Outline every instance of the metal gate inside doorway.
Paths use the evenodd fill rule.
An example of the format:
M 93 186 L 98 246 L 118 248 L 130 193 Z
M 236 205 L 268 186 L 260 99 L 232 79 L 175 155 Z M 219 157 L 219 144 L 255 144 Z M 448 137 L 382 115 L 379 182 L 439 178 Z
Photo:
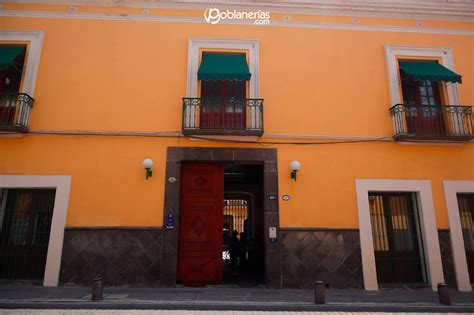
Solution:
M 249 239 L 252 225 L 252 195 L 248 193 L 244 193 L 232 192 L 233 193 L 226 192 L 224 195 L 224 205 L 223 212 L 224 216 L 223 229 L 223 259 L 226 264 L 230 258 L 229 253 L 229 241 L 234 231 L 236 231 L 238 238 L 241 243 L 245 243 Z
M 12 279 L 39 280 L 43 279 L 44 275 L 52 218 L 55 195 L 55 189 L 0 189 L 0 279 Z
M 378 282 L 382 284 L 402 283 L 405 284 L 426 283 L 426 274 L 422 246 L 420 225 L 416 200 L 416 195 L 413 193 L 399 193 L 373 192 L 369 195 L 371 222 Z

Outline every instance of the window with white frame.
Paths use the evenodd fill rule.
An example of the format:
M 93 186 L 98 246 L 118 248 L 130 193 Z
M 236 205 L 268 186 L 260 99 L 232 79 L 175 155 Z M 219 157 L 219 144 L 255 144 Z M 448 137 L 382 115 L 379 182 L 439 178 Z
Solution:
M 34 93 L 43 37 L 43 31 L 6 31 L 0 31 L 0 131 L 26 132 L 29 126 L 30 114 L 34 101 Z

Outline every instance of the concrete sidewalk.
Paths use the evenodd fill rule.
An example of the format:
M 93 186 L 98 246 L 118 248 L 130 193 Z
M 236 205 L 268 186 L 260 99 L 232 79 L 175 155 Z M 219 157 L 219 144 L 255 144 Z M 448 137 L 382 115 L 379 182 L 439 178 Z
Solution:
M 97 302 L 91 302 L 90 288 L 84 287 L 54 287 L 3 285 L 0 289 L 0 309 L 96 309 L 179 310 L 238 310 L 271 311 L 323 311 L 408 312 L 474 312 L 474 292 L 463 293 L 455 291 L 450 291 L 452 306 L 439 305 L 437 293 L 426 289 L 421 290 L 397 289 L 375 291 L 353 290 L 327 290 L 326 304 L 322 305 L 314 304 L 313 290 L 296 290 L 284 289 L 278 290 L 259 288 L 231 288 L 225 287 L 191 288 L 187 287 L 177 288 L 149 288 L 105 287 L 104 292 L 104 300 Z

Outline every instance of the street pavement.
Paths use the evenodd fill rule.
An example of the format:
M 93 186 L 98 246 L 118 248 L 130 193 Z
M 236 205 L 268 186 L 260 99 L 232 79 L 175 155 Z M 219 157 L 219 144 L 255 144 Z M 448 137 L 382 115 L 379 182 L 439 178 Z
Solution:
M 114 312 L 112 314 L 133 314 L 132 310 L 161 310 L 165 313 L 156 312 L 151 314 L 171 314 L 170 310 L 217 311 L 211 314 L 225 314 L 224 311 L 285 311 L 289 312 L 300 311 L 312 312 L 316 311 L 325 312 L 331 311 L 346 312 L 439 312 L 474 313 L 474 292 L 450 291 L 452 305 L 448 306 L 439 304 L 437 293 L 427 289 L 384 289 L 377 291 L 351 290 L 326 290 L 326 304 L 322 305 L 315 304 L 313 290 L 302 290 L 226 287 L 188 288 L 190 287 L 165 288 L 104 287 L 104 300 L 97 302 L 91 302 L 91 289 L 87 287 L 64 286 L 60 287 L 51 287 L 16 285 L 1 285 L 0 290 L 0 308 L 3 314 L 9 310 L 29 309 L 44 310 L 49 314 L 50 310 L 55 309 L 60 311 L 52 314 L 63 314 L 60 310 L 68 309 L 67 314 L 91 314 L 92 310 L 121 310 L 126 313 Z M 76 313 L 69 310 L 81 311 Z M 135 314 L 149 314 L 139 312 Z M 105 312 L 96 314 L 109 314 Z M 40 314 L 35 312 L 30 314 Z

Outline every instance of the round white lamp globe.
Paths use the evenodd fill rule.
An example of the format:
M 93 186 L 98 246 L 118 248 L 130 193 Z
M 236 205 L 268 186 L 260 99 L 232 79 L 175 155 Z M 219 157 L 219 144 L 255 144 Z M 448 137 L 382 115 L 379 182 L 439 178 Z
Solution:
M 143 165 L 145 169 L 150 169 L 152 168 L 154 164 L 153 160 L 149 159 L 146 159 L 143 161 Z
M 290 166 L 293 171 L 297 171 L 300 170 L 301 166 L 300 162 L 296 160 L 295 160 L 291 162 L 290 165 Z

